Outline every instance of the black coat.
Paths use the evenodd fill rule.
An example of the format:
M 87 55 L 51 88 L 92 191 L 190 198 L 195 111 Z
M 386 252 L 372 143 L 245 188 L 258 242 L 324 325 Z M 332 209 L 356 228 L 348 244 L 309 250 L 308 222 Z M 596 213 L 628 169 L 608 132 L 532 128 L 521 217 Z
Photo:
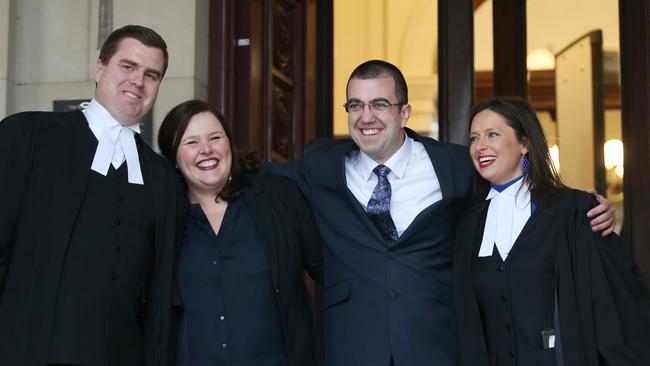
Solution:
M 618 236 L 613 234 L 601 239 L 600 233 L 593 233 L 586 213 L 594 204 L 593 198 L 584 192 L 567 189 L 555 194 L 536 198 L 536 210 L 524 227 L 507 258 L 518 255 L 517 261 L 537 261 L 527 256 L 526 246 L 551 246 L 556 248 L 546 252 L 555 254 L 555 277 L 558 301 L 560 330 L 564 364 L 573 366 L 614 365 L 650 365 L 650 302 L 645 285 L 631 257 Z M 454 295 L 455 365 L 481 366 L 490 364 L 486 342 L 498 342 L 498 340 L 486 340 L 472 282 L 471 267 L 480 246 L 489 200 L 477 205 L 464 216 L 457 226 L 455 242 L 454 271 Z M 516 278 L 515 282 L 525 284 L 525 272 Z M 531 319 L 539 314 L 530 314 Z
M 59 113 L 29 112 L 12 115 L 0 123 L 0 362 L 4 366 L 40 366 L 46 363 L 57 296 L 57 287 L 66 254 L 66 250 L 87 185 L 96 142 L 88 138 L 89 128 L 82 112 Z M 151 261 L 154 270 L 150 280 L 148 293 L 144 294 L 143 347 L 137 354 L 144 354 L 145 365 L 164 365 L 167 361 L 170 325 L 169 319 L 172 289 L 172 271 L 175 246 L 180 232 L 181 184 L 172 168 L 136 136 L 136 142 L 143 166 L 143 176 L 151 198 L 155 229 L 154 256 Z M 106 341 L 101 337 L 97 342 Z
M 322 241 L 311 210 L 301 193 L 294 184 L 283 178 L 260 175 L 248 176 L 250 184 L 244 191 L 243 196 L 251 212 L 268 259 L 275 299 L 278 306 L 284 340 L 290 366 L 313 366 L 322 364 L 321 338 L 320 334 L 321 326 L 314 321 L 313 308 L 305 282 L 305 269 L 315 281 L 322 284 Z M 179 319 L 183 307 L 178 307 L 174 313 Z M 182 306 L 182 299 L 177 299 L 178 304 Z M 179 323 L 175 320 L 175 329 Z

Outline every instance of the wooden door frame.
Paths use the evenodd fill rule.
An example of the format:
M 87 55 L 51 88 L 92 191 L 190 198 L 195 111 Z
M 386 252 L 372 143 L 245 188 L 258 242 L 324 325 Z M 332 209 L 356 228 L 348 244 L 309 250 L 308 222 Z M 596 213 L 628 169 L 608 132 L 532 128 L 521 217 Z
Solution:
M 647 189 L 650 185 L 650 5 L 648 1 L 628 0 L 619 0 L 620 58 L 622 132 L 624 144 L 624 198 L 624 220 L 623 235 L 646 279 L 650 284 L 650 225 L 646 222 L 650 216 L 650 194 Z

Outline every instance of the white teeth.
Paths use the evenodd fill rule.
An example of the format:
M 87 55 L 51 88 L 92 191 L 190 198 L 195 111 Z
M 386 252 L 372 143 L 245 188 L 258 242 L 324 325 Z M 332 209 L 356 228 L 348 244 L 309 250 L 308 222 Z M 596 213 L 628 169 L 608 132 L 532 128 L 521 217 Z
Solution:
M 126 91 L 124 93 L 129 96 L 133 98 L 138 98 L 138 96 L 130 92 Z
M 496 160 L 496 157 L 494 156 L 488 156 L 484 157 L 480 157 L 479 159 L 479 162 L 482 163 L 490 161 L 492 161 Z
M 219 163 L 218 162 L 217 160 L 208 160 L 197 163 L 199 164 L 196 165 L 201 168 L 210 168 L 215 166 Z
M 380 131 L 377 129 L 363 129 L 361 130 L 363 135 L 374 135 L 378 133 Z

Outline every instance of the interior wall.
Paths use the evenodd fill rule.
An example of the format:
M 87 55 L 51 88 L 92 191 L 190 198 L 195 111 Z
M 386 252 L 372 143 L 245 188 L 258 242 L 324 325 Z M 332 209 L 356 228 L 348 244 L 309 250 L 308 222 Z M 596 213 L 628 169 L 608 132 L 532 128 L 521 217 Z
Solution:
M 0 116 L 4 116 L 6 113 L 7 98 L 8 68 L 9 42 L 9 38 L 10 30 L 9 26 L 10 12 L 10 0 L 0 0 Z

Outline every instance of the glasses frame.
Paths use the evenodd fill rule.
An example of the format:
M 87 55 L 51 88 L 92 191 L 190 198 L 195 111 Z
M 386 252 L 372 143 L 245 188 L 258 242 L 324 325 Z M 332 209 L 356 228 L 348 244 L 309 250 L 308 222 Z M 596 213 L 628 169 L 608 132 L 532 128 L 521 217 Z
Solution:
M 375 113 L 380 112 L 378 113 L 384 112 L 394 106 L 403 106 L 405 103 L 392 103 L 385 99 L 375 99 L 377 100 L 372 100 L 368 102 L 359 101 L 355 100 L 349 101 L 343 104 L 344 110 L 345 108 L 346 113 L 358 113 L 362 112 L 367 105 L 371 112 Z M 357 103 L 361 104 L 361 109 L 358 111 L 349 111 L 349 106 L 350 102 Z M 389 106 L 385 109 L 379 110 L 375 109 L 377 102 L 384 102 Z

